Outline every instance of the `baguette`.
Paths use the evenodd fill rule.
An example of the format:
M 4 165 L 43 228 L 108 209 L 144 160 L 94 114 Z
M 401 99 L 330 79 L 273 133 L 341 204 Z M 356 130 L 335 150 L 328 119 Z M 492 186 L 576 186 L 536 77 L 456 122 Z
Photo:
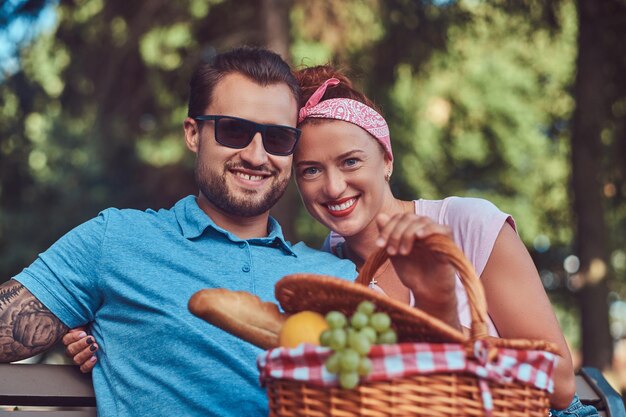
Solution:
M 269 302 L 263 302 L 255 295 L 242 291 L 235 291 L 220 288 L 216 289 L 204 289 L 197 292 L 190 298 L 188 305 L 189 310 L 195 315 L 216 326 L 264 350 L 279 347 L 279 334 L 286 316 L 280 312 L 276 304 Z

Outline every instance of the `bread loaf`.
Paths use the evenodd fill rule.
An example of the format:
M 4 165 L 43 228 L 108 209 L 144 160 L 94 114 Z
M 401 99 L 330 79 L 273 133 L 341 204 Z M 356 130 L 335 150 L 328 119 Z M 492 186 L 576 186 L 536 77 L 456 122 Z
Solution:
M 221 289 L 204 289 L 197 292 L 190 298 L 188 305 L 189 310 L 195 315 L 216 326 L 238 337 L 263 349 L 270 349 L 279 346 L 278 337 L 286 315 L 281 313 L 275 303 L 263 302 L 255 295 L 243 291 L 233 291 Z

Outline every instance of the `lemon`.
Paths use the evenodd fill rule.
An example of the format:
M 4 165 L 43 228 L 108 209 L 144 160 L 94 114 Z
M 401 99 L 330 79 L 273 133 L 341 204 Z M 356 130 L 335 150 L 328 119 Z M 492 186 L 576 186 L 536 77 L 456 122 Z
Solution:
M 293 348 L 302 343 L 309 343 L 315 345 L 320 345 L 319 339 L 321 334 L 324 330 L 328 329 L 328 325 L 324 317 L 319 313 L 311 311 L 304 311 L 288 316 L 281 329 L 279 336 L 279 344 L 283 347 Z

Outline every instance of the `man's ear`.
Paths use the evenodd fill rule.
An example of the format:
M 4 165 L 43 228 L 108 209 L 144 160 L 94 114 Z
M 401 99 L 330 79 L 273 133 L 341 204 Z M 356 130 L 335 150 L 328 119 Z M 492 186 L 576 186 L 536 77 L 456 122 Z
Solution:
M 199 139 L 200 141 L 200 134 L 199 127 L 197 123 L 194 119 L 188 117 L 184 120 L 183 125 L 184 132 L 186 145 L 188 149 L 197 154 Z

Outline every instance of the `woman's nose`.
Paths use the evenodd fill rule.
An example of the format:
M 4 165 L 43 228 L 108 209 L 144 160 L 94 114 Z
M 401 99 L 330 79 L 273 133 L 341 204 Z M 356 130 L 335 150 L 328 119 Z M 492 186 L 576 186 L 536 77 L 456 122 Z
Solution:
M 347 186 L 345 177 L 342 173 L 338 172 L 334 172 L 332 170 L 328 171 L 325 179 L 324 190 L 327 196 L 332 199 L 337 199 L 342 197 Z
M 260 166 L 268 162 L 268 155 L 264 147 L 261 133 L 257 132 L 254 136 L 250 144 L 240 151 L 240 157 L 247 162 L 253 166 Z

